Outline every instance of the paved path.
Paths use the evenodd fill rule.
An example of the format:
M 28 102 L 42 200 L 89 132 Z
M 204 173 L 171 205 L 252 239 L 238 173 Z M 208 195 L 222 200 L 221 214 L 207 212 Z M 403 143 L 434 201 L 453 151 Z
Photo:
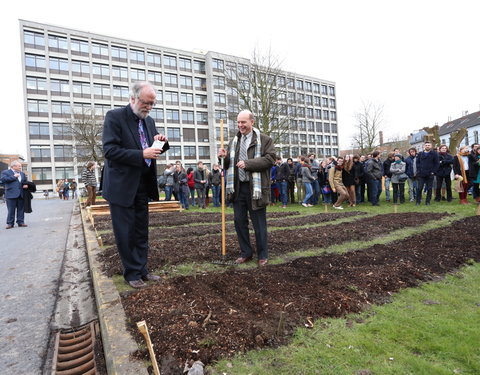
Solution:
M 0 274 L 2 278 L 0 285 L 0 375 L 19 374 L 40 374 L 46 356 L 50 330 L 50 325 L 55 305 L 57 291 L 72 213 L 73 202 L 50 199 L 34 199 L 32 203 L 34 213 L 24 215 L 27 228 L 5 229 L 6 207 L 4 203 L 0 203 Z

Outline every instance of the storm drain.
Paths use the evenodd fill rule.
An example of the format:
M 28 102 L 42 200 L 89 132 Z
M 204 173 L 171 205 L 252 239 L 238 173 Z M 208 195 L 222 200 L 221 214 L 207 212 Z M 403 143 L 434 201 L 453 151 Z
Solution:
M 52 374 L 61 375 L 90 375 L 97 374 L 95 362 L 95 356 L 94 352 L 95 344 L 95 338 L 99 328 L 97 323 L 92 322 L 82 327 L 76 329 L 59 331 L 56 335 Z

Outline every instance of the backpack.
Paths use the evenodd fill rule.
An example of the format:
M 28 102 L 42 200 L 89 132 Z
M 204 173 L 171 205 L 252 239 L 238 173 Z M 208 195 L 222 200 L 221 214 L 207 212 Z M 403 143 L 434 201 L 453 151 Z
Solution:
M 160 189 L 161 187 L 161 189 L 165 188 L 166 184 L 166 179 L 165 175 L 162 174 L 158 179 L 158 185 Z

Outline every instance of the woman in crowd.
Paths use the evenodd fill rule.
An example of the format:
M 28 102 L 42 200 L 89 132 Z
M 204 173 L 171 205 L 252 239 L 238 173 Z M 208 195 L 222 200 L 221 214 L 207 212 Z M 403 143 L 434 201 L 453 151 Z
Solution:
M 176 170 L 178 174 L 179 192 L 179 200 L 183 208 L 187 210 L 189 209 L 189 198 L 190 190 L 188 186 L 188 179 L 187 174 L 185 170 L 181 165 L 182 164 L 178 164 L 177 166 L 176 164 Z
M 469 148 L 467 145 L 460 147 L 458 154 L 454 158 L 453 164 L 453 168 L 455 176 L 455 180 L 457 181 L 457 191 L 459 192 L 460 204 L 468 204 L 468 200 L 467 198 L 468 194 L 469 162 Z
M 312 207 L 313 205 L 309 203 L 308 203 L 313 194 L 312 182 L 314 181 L 314 178 L 311 172 L 311 169 L 308 158 L 305 158 L 302 163 L 301 172 L 302 177 L 302 181 L 305 191 L 305 196 L 303 201 L 302 204 L 304 207 Z
M 342 178 L 344 166 L 344 160 L 342 157 L 338 157 L 335 165 L 330 168 L 328 175 L 329 183 L 331 187 L 333 192 L 337 194 L 337 200 L 333 206 L 336 209 L 343 209 L 342 203 L 349 198 L 347 189 L 343 183 L 343 178 Z
M 57 183 L 56 188 L 56 192 L 57 192 L 60 199 L 63 199 L 63 193 L 64 181 L 65 183 L 64 179 L 60 179 Z
M 91 205 L 95 205 L 96 195 L 96 191 L 97 181 L 95 175 L 95 162 L 88 162 L 85 168 L 82 173 L 82 181 L 84 184 L 88 195 L 85 204 L 86 207 Z
M 353 164 L 352 169 L 354 178 L 355 186 L 355 202 L 356 204 L 361 203 L 362 191 L 362 182 L 364 175 L 364 166 L 361 161 L 360 163 L 360 158 L 358 155 L 354 155 L 352 159 L 353 160 Z
M 332 191 L 328 181 L 327 165 L 327 161 L 323 160 L 322 162 L 321 160 L 320 167 L 318 173 L 318 179 L 322 196 L 322 200 L 324 204 L 331 204 L 332 202 Z
M 480 146 L 471 152 L 469 156 L 470 174 L 470 179 L 472 182 L 473 192 L 473 196 L 476 196 L 475 200 L 480 203 L 479 173 L 480 171 Z
M 209 186 L 210 186 L 212 190 L 213 202 L 214 207 L 220 207 L 221 177 L 221 172 L 218 164 L 214 164 L 213 169 L 209 175 L 208 180 L 209 178 Z
M 355 188 L 355 177 L 353 167 L 353 159 L 350 155 L 346 155 L 344 161 L 344 167 L 342 173 L 342 179 L 343 183 L 347 190 L 349 198 L 348 198 L 350 207 L 354 207 L 356 205 Z
M 190 193 L 190 202 L 189 202 L 191 206 L 195 206 L 195 188 L 194 173 L 194 169 L 191 167 L 189 167 L 186 172 L 187 173 L 188 185 Z
M 69 198 L 70 183 L 69 182 L 67 178 L 64 183 L 63 190 L 63 200 L 68 200 Z
M 408 177 L 405 172 L 406 170 L 406 163 L 402 159 L 402 154 L 394 154 L 394 161 L 390 164 L 391 182 L 393 186 L 393 203 L 396 204 L 399 200 L 402 205 L 405 201 L 405 197 L 404 193 L 405 189 L 405 183 Z
M 445 184 L 446 194 L 446 199 L 448 202 L 452 202 L 452 197 L 451 180 L 450 176 L 452 169 L 453 160 L 453 156 L 449 152 L 447 145 L 442 144 L 439 148 L 439 153 L 438 151 L 439 159 L 439 167 L 436 174 L 436 184 L 435 201 L 439 202 L 442 198 L 442 187 L 443 183 Z

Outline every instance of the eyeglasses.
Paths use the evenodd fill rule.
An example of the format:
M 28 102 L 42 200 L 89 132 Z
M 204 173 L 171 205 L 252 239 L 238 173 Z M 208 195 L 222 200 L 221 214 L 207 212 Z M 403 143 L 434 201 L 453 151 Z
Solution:
M 153 107 L 157 105 L 157 101 L 156 100 L 152 102 L 148 102 L 143 100 L 139 98 L 138 99 L 143 105 Z

